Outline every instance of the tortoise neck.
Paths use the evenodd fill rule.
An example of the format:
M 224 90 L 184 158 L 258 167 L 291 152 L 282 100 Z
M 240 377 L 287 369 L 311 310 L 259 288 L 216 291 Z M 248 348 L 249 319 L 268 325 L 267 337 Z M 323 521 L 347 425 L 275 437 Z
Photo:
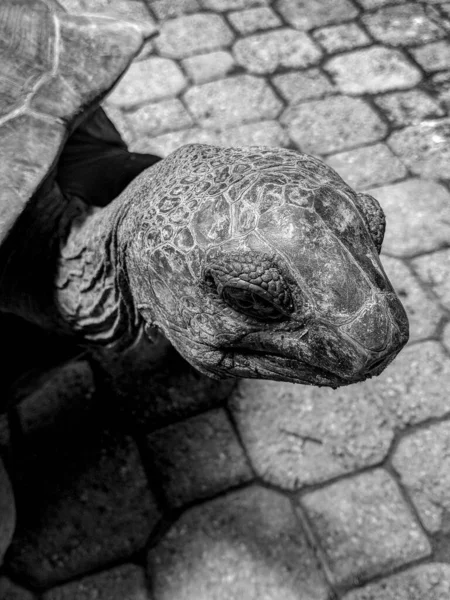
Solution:
M 129 288 L 124 257 L 124 249 L 118 235 L 121 223 L 126 215 L 128 207 L 120 196 L 104 208 L 89 206 L 77 198 L 70 200 L 70 229 L 65 241 L 61 246 L 56 281 L 56 302 L 59 313 L 71 331 L 79 335 L 82 341 L 115 349 L 120 349 L 134 342 L 139 332 L 139 318 L 134 306 Z

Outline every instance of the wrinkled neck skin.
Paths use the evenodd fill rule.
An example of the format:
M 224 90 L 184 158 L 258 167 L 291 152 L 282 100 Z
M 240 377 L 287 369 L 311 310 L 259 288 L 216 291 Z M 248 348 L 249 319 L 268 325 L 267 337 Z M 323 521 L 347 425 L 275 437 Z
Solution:
M 120 196 L 104 208 L 89 206 L 78 200 L 72 200 L 72 218 L 69 233 L 65 241 L 61 244 L 56 281 L 56 293 L 55 298 L 58 311 L 67 325 L 83 342 L 119 351 L 131 346 L 141 337 L 139 317 L 135 309 L 129 288 L 123 257 L 126 244 L 125 240 L 119 240 L 118 232 L 122 221 L 126 216 L 129 206 Z

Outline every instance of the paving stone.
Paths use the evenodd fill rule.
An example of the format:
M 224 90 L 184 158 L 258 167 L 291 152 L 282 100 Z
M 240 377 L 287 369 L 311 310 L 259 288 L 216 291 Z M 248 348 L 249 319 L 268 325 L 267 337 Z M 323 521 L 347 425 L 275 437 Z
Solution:
M 423 564 L 404 571 L 396 575 L 383 579 L 378 582 L 366 585 L 365 587 L 350 592 L 343 597 L 344 600 L 447 600 L 450 596 L 450 566 L 446 564 L 432 563 L 430 564 Z
M 394 480 L 383 469 L 377 469 L 349 479 L 345 479 L 321 489 L 306 494 L 301 500 L 323 549 L 332 579 L 337 584 L 356 584 L 392 568 L 406 564 L 416 559 L 423 558 L 431 553 L 431 548 L 428 540 L 415 521 Z
M 130 149 L 137 151 L 141 151 L 154 153 L 165 156 L 184 144 L 193 143 L 202 143 L 228 147 L 233 146 L 237 147 L 246 146 L 263 146 L 286 147 L 290 144 L 289 138 L 284 130 L 277 121 L 271 120 L 245 124 L 220 131 L 209 129 L 194 128 L 164 135 L 150 139 L 142 139 Z
M 421 90 L 414 89 L 406 91 L 389 93 L 374 98 L 374 102 L 384 113 L 394 126 L 404 126 L 419 123 L 425 119 L 443 117 L 445 113 L 436 101 L 427 94 Z
M 400 440 L 392 460 L 392 464 L 400 476 L 402 482 L 414 504 L 420 518 L 426 530 L 432 533 L 450 533 L 450 421 L 443 422 L 415 432 Z
M 302 151 L 309 153 L 327 154 L 376 141 L 383 137 L 386 132 L 386 126 L 372 109 L 361 99 L 339 96 L 305 103 L 290 107 L 284 112 L 281 118 L 282 124 L 288 127 L 289 135 Z
M 105 15 L 136 22 L 142 27 L 146 35 L 154 34 L 157 30 L 155 22 L 143 0 L 58 0 L 61 5 L 68 11 L 75 14 L 83 14 L 88 13 Z
M 450 110 L 450 71 L 443 71 L 435 74 L 426 82 L 430 85 L 432 90 L 436 97 L 446 109 L 448 113 Z
M 399 429 L 421 423 L 432 418 L 439 418 L 449 413 L 450 409 L 450 400 L 447 392 L 450 384 L 450 360 L 447 356 L 438 342 L 430 341 L 426 341 L 407 346 L 402 350 L 391 365 L 379 376 L 366 383 L 358 384 L 367 394 L 372 396 L 372 401 L 382 406 L 387 418 Z
M 352 52 L 332 58 L 323 66 L 333 77 L 337 85 L 343 93 L 351 94 L 378 93 L 393 89 L 413 87 L 422 79 L 422 75 L 418 69 L 408 61 L 400 51 L 379 46 Z
M 426 178 L 450 178 L 450 118 L 430 121 L 408 127 L 391 135 L 388 140 L 388 144 L 410 169 L 414 173 Z
M 150 4 L 152 10 L 159 21 L 170 18 L 174 18 L 186 14 L 196 12 L 201 9 L 198 0 L 170 0 L 170 3 L 165 0 L 147 0 Z
M 42 595 L 42 600 L 152 600 L 146 584 L 144 570 L 134 565 L 128 564 L 116 568 L 53 588 Z
M 266 5 L 268 2 L 268 0 L 200 0 L 204 8 L 214 11 L 220 11 L 239 10 L 248 8 L 253 6 L 257 6 Z
M 224 51 L 218 51 L 194 56 L 181 61 L 185 70 L 194 83 L 198 84 L 214 80 L 224 78 L 235 65 L 234 57 L 228 52 Z
M 29 591 L 15 584 L 11 581 L 5 577 L 0 577 L 0 597 L 3 600 L 35 600 L 36 597 Z
M 368 193 L 374 196 L 380 203 L 386 215 L 387 225 L 383 247 L 384 252 L 397 256 L 408 256 L 438 248 L 448 241 L 450 233 L 450 194 L 443 186 L 433 181 L 412 178 L 404 181 L 369 190 Z
M 149 575 L 152 580 L 155 600 L 264 600 L 328 600 L 329 592 L 322 571 L 295 517 L 289 500 L 276 492 L 257 486 L 253 486 L 191 509 L 176 522 L 166 536 L 149 554 Z
M 132 63 L 128 70 L 109 96 L 107 101 L 111 104 L 123 107 L 131 107 L 144 102 L 154 102 L 169 97 L 174 96 L 181 92 L 186 86 L 186 81 L 181 71 L 174 61 L 165 58 L 155 57 L 151 57 L 147 59 Z
M 436 42 L 417 48 L 411 49 L 411 52 L 418 63 L 428 72 L 432 72 L 440 70 L 448 69 L 450 62 L 450 44 L 446 41 L 439 41 L 441 42 Z
M 376 185 L 380 185 L 403 178 L 407 175 L 407 171 L 405 167 L 401 162 L 390 150 L 386 145 L 382 143 L 377 144 L 348 151 L 333 155 L 327 157 L 327 163 L 336 170 L 347 183 L 355 189 L 360 190 Z
M 130 151 L 149 153 L 164 157 L 167 156 L 176 149 L 186 144 L 197 143 L 215 145 L 219 145 L 220 132 L 210 129 L 204 129 L 197 127 L 182 130 L 165 134 L 155 137 L 142 136 L 133 143 L 130 147 Z
M 374 38 L 386 44 L 395 45 L 406 45 L 423 43 L 445 37 L 446 32 L 427 16 L 423 7 L 414 3 L 409 2 L 396 6 L 391 6 L 381 9 L 375 13 L 362 16 L 362 20 Z
M 302 30 L 306 30 L 333 23 L 349 20 L 357 16 L 358 12 L 354 5 L 348 0 L 279 0 L 276 4 L 277 9 L 292 26 Z
M 4 555 L 12 539 L 15 527 L 16 516 L 14 499 L 12 487 L 7 473 L 4 467 L 2 460 L 0 458 L 0 567 L 3 562 Z
M 304 71 L 300 71 L 276 75 L 272 78 L 272 82 L 278 91 L 285 99 L 290 104 L 295 104 L 310 99 L 318 98 L 334 92 L 334 87 L 323 73 L 318 69 L 313 68 Z
M 358 2 L 364 9 L 368 10 L 378 8 L 385 5 L 390 4 L 397 4 L 402 3 L 406 0 L 358 0 Z
M 446 249 L 416 258 L 413 262 L 414 267 L 417 271 L 419 276 L 424 283 L 431 288 L 445 307 L 450 311 L 450 249 Z
M 316 30 L 313 34 L 314 40 L 320 44 L 327 53 L 331 53 L 354 49 L 371 43 L 371 39 L 363 29 L 356 23 L 346 23 L 342 25 L 331 26 Z
M 229 21 L 235 29 L 238 32 L 245 35 L 258 31 L 280 26 L 282 23 L 278 15 L 269 7 L 264 6 L 240 11 L 232 12 L 227 15 Z
M 265 119 L 272 119 L 277 117 L 282 107 L 281 101 L 277 98 L 269 86 L 262 79 L 249 75 L 241 75 L 192 87 L 185 93 L 184 98 L 189 109 L 195 118 L 205 127 L 217 127 L 221 129 L 234 124 Z
M 443 343 L 445 348 L 450 352 L 450 323 L 447 323 L 443 331 L 442 338 Z
M 16 455 L 15 468 L 15 490 L 18 513 L 21 517 L 8 553 L 8 568 L 10 573 L 36 587 L 47 587 L 120 560 L 124 561 L 144 547 L 159 515 L 144 472 L 136 446 L 128 437 L 104 431 L 88 419 L 82 426 L 75 427 L 71 432 L 56 432 L 38 436 L 29 436 Z M 107 420 L 103 413 L 102 420 Z
M 363 389 L 353 386 L 342 391 L 261 380 L 241 380 L 230 400 L 230 405 L 243 442 L 256 472 L 268 482 L 289 489 L 299 489 L 305 486 L 316 484 L 360 468 L 376 464 L 386 456 L 393 438 L 393 430 L 382 409 Z
M 410 330 L 410 341 L 415 341 L 429 337 L 433 335 L 442 317 L 442 313 L 436 302 L 421 287 L 417 280 L 406 265 L 401 260 L 386 256 L 382 256 L 382 264 L 404 307 L 408 315 Z
M 132 430 L 139 429 L 145 434 L 198 413 L 221 405 L 231 392 L 236 383 L 234 379 L 214 380 L 200 373 L 185 361 L 170 345 L 162 363 L 155 368 L 149 366 L 150 360 L 141 346 L 137 357 L 135 353 L 122 353 L 116 362 L 110 365 L 113 376 L 103 382 L 110 391 L 111 395 L 115 394 L 115 404 L 122 420 L 133 424 Z
M 198 499 L 213 495 L 252 478 L 252 473 L 227 416 L 223 409 L 216 409 L 154 432 L 147 437 L 147 444 L 151 452 L 153 468 L 158 472 L 165 494 L 172 506 L 180 506 Z
M 193 125 L 193 121 L 182 104 L 178 99 L 172 99 L 157 103 L 148 104 L 134 111 L 127 113 L 127 118 L 133 130 L 137 132 L 138 136 L 147 135 L 155 136 L 169 131 L 187 128 Z
M 170 58 L 184 58 L 191 55 L 216 49 L 230 44 L 234 37 L 233 33 L 222 16 L 214 14 L 202 13 L 187 15 L 165 21 L 161 26 L 160 34 L 155 41 L 155 44 L 161 54 Z
M 70 362 L 54 370 L 48 374 L 39 386 L 18 405 L 17 413 L 22 432 L 26 434 L 49 427 L 72 428 L 76 420 L 81 423 L 90 411 L 95 388 L 92 371 L 88 362 L 83 360 Z
M 140 51 L 134 60 L 137 61 L 143 60 L 150 57 L 154 52 L 155 50 L 155 46 L 152 37 L 152 39 L 146 41 L 143 45 Z
M 255 73 L 271 73 L 281 67 L 288 68 L 304 68 L 317 63 L 322 55 L 321 51 L 306 33 L 293 30 L 289 28 L 284 28 L 251 36 L 238 40 L 233 47 L 233 51 L 236 61 L 248 71 Z

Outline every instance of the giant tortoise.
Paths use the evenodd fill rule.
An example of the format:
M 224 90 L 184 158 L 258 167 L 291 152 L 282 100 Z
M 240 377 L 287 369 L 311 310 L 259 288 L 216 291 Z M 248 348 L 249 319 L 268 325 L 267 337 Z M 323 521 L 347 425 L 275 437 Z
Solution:
M 6 0 L 0 8 L 1 50 L 0 128 L 2 160 L 0 170 L 0 274 L 1 286 L 0 309 L 56 331 L 71 334 L 82 344 L 99 345 L 113 353 L 132 345 L 144 335 L 157 343 L 159 331 L 197 369 L 213 377 L 254 377 L 336 387 L 356 382 L 380 373 L 408 340 L 408 324 L 405 312 L 383 270 L 378 256 L 384 233 L 384 214 L 374 197 L 354 192 L 333 170 L 314 157 L 286 149 L 262 147 L 224 148 L 195 144 L 183 146 L 161 161 L 152 156 L 129 153 L 112 125 L 96 106 L 118 79 L 144 41 L 139 26 L 110 18 L 68 15 L 52 0 Z
M 384 232 L 384 214 L 374 197 L 354 192 L 333 170 L 314 157 L 281 148 L 223 148 L 194 144 L 180 148 L 164 159 L 129 152 L 112 124 L 98 106 L 145 42 L 139 26 L 105 17 L 73 16 L 62 10 L 55 0 L 2 0 L 0 7 L 0 283 L 0 311 L 54 331 L 69 335 L 80 344 L 100 348 L 111 355 L 168 340 L 191 365 L 211 377 L 251 377 L 336 387 L 357 382 L 382 372 L 408 340 L 408 323 L 405 312 L 378 260 Z M 4 511 L 0 523 L 0 562 L 12 532 L 14 516 Z

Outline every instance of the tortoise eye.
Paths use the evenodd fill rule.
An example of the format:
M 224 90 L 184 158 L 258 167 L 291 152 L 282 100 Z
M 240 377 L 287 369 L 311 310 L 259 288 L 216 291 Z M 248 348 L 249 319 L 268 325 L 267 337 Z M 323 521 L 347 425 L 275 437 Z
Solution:
M 261 320 L 268 320 L 275 321 L 284 319 L 287 315 L 267 299 L 252 291 L 240 289 L 231 285 L 227 285 L 222 288 L 221 297 L 229 306 L 235 310 L 253 318 Z

